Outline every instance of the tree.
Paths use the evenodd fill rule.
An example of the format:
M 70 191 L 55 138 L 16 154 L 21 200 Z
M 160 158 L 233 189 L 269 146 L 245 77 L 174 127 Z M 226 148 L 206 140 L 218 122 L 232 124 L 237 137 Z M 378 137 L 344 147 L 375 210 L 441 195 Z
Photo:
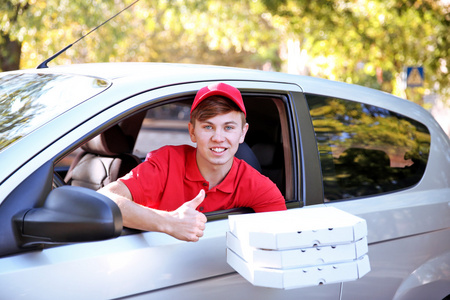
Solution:
M 50 64 L 120 61 L 148 61 L 215 64 L 257 68 L 268 60 L 279 64 L 277 53 L 280 40 L 276 30 L 262 15 L 264 7 L 261 3 L 250 1 L 183 1 L 177 0 L 161 1 L 141 1 L 72 47 Z M 45 2 L 36 0 L 7 0 L 8 7 L 4 11 L 11 11 L 19 5 L 26 6 L 14 19 L 9 13 L 3 13 L 2 17 L 10 26 L 7 32 L 11 38 L 21 44 L 21 68 L 33 68 L 47 58 L 76 40 L 84 34 L 132 2 L 115 0 L 103 1 L 98 0 L 70 1 L 50 0 Z M 19 65 L 17 59 L 13 69 Z M 11 53 L 4 57 L 12 57 Z
M 300 0 L 263 0 L 266 6 L 280 21 L 290 35 L 300 40 L 302 48 L 308 51 L 310 57 L 323 60 L 322 70 L 317 70 L 317 75 L 351 83 L 361 84 L 399 94 L 401 89 L 401 76 L 406 66 L 423 66 L 426 71 L 425 88 L 443 94 L 450 94 L 448 73 L 450 41 L 448 33 L 450 28 L 449 5 L 439 1 L 429 0 L 416 1 L 412 0 L 378 0 L 366 1 L 318 0 L 314 1 Z
M 111 0 L 70 1 L 50 0 L 45 1 L 39 0 L 3 0 L 0 4 L 0 67 L 2 71 L 18 69 L 22 67 L 36 67 L 38 63 L 55 53 L 80 37 L 82 32 L 97 25 L 98 20 L 104 18 L 103 11 L 109 11 L 117 1 Z
M 20 33 L 17 25 L 20 21 L 20 17 L 29 9 L 29 3 L 26 1 L 12 1 L 8 0 L 0 3 L 0 68 L 4 71 L 19 69 L 22 42 L 19 37 Z
M 251 0 L 243 1 L 221 0 L 157 0 L 153 1 L 141 1 L 76 44 L 49 64 L 121 61 L 141 61 L 214 64 L 253 68 L 262 68 L 268 61 L 276 71 L 282 70 L 281 46 L 289 39 L 299 40 L 301 47 L 308 55 L 312 75 L 376 88 L 402 95 L 401 78 L 405 66 L 422 65 L 425 70 L 425 88 L 431 92 L 450 95 L 448 69 L 450 65 L 449 44 L 450 6 L 434 0 L 373 0 L 369 1 L 353 0 Z M 84 34 L 133 2 L 133 0 L 81 0 L 77 1 L 57 0 L 3 0 L 0 4 L 0 67 L 3 71 L 21 68 L 34 68 L 44 60 L 78 39 Z

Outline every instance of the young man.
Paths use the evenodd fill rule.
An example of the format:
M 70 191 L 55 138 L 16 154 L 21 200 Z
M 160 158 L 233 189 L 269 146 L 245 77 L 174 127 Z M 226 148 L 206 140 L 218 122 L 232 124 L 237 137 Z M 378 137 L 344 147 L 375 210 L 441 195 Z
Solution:
M 246 122 L 246 110 L 239 90 L 225 83 L 217 83 L 203 88 L 198 91 L 191 108 L 191 119 L 188 127 L 191 140 L 197 144 L 196 148 L 187 145 L 177 146 L 166 146 L 149 153 L 145 161 L 119 180 L 108 185 L 99 191 L 116 202 L 121 209 L 124 226 L 149 231 L 164 232 L 178 239 L 188 241 L 197 241 L 203 236 L 206 220 L 204 213 L 212 211 L 237 207 L 249 207 L 258 212 L 286 210 L 285 201 L 276 185 L 245 162 L 234 157 L 239 145 L 243 142 L 249 126 Z

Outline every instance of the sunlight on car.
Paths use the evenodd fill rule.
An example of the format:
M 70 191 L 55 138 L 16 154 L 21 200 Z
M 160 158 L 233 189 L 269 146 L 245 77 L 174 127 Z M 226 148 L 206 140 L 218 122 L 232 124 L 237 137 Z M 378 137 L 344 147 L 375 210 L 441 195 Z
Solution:
M 4 75 L 0 77 L 0 110 L 3 116 L 0 125 L 0 151 L 42 125 L 78 104 L 105 90 L 111 84 L 104 80 L 99 78 L 84 76 L 80 76 L 57 74 L 49 74 L 14 73 Z

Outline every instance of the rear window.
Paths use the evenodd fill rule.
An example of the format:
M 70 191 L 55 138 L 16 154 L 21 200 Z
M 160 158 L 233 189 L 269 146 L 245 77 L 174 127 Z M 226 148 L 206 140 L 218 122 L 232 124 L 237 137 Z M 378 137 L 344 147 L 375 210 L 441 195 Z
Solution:
M 31 73 L 15 73 L 0 73 L 0 111 L 1 115 L 0 124 L 0 152 L 8 146 L 67 110 L 97 94 L 109 87 L 110 83 L 102 79 L 86 76 L 55 74 Z
M 325 201 L 329 201 L 353 198 L 389 192 L 410 187 L 418 183 L 422 177 L 427 163 L 430 146 L 430 133 L 424 125 L 410 118 L 379 107 L 346 100 L 315 95 L 306 95 L 307 101 L 309 106 L 318 145 L 323 177 Z

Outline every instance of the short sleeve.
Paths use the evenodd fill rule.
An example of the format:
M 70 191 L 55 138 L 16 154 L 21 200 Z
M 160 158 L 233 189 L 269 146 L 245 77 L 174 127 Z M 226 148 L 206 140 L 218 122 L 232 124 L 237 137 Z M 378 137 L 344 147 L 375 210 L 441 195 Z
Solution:
M 251 208 L 256 212 L 268 212 L 273 211 L 286 210 L 285 200 L 275 183 L 265 176 L 260 173 L 245 162 L 240 160 L 238 169 L 237 182 L 236 201 L 234 204 L 235 207 L 247 207 Z
M 125 184 L 129 189 L 135 203 L 152 208 L 158 207 L 167 178 L 167 161 L 163 151 L 156 151 L 149 153 L 145 161 L 137 166 L 130 172 L 121 178 L 119 180 Z
M 275 211 L 286 210 L 286 205 L 285 200 L 283 196 L 276 185 L 267 177 L 263 176 L 262 180 L 260 181 L 258 190 L 254 192 L 256 196 L 255 195 L 251 208 L 256 212 L 266 212 Z

